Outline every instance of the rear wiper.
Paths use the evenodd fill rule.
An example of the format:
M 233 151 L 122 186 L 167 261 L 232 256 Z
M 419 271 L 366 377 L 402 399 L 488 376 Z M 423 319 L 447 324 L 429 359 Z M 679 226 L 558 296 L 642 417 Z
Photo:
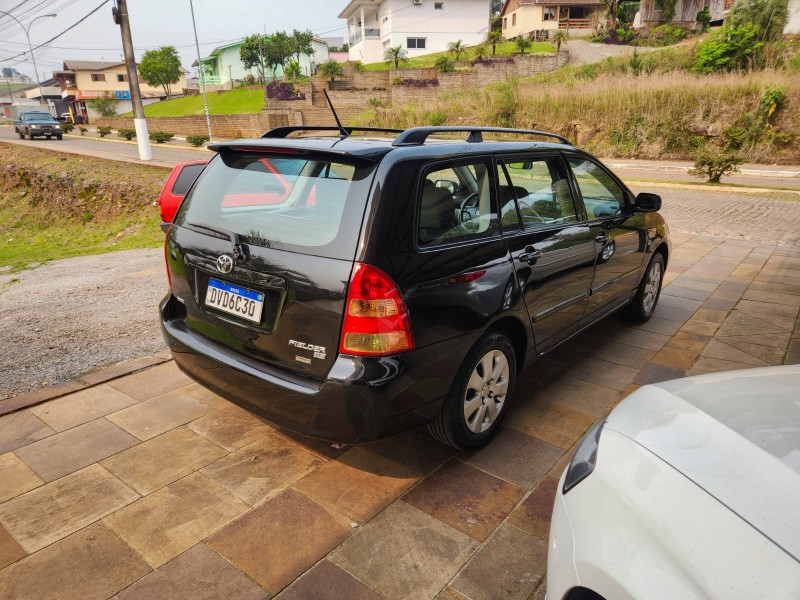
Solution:
M 191 223 L 186 223 L 186 225 L 192 228 L 209 231 L 218 235 L 226 237 L 232 242 L 232 250 L 235 261 L 240 262 L 246 261 L 248 257 L 247 249 L 242 243 L 238 234 L 235 232 L 222 228 L 209 226 L 210 225 Z

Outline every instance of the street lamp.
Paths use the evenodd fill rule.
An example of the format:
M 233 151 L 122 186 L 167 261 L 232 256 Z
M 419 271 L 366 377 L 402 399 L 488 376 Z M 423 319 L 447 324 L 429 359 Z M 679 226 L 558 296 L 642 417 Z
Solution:
M 40 104 L 44 103 L 42 90 L 38 70 L 36 64 L 29 33 L 31 27 L 36 21 L 43 18 L 56 17 L 58 14 L 50 14 L 37 16 L 30 22 L 27 28 L 26 28 L 21 21 L 9 13 L 0 10 L 0 13 L 9 17 L 19 24 L 25 33 L 27 38 L 30 53 L 33 64 L 40 96 L 39 95 Z

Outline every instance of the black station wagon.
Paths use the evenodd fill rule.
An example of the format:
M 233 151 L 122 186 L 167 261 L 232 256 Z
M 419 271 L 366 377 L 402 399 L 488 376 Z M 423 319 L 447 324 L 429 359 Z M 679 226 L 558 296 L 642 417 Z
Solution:
M 510 407 L 516 376 L 526 365 L 619 308 L 635 321 L 649 320 L 656 305 L 669 255 L 668 227 L 658 212 L 662 201 L 656 194 L 634 194 L 600 162 L 559 136 L 541 132 L 492 128 L 420 127 L 402 131 L 384 130 L 282 127 L 268 132 L 260 139 L 213 144 L 216 155 L 198 177 L 180 207 L 166 236 L 165 251 L 170 290 L 160 307 L 164 334 L 179 368 L 211 390 L 293 431 L 346 444 L 374 440 L 425 422 L 438 441 L 460 448 L 478 447 L 491 439 Z M 513 141 L 487 141 L 483 135 L 514 137 Z M 462 139 L 429 139 L 457 133 Z M 313 136 L 292 137 L 299 131 L 316 132 Z

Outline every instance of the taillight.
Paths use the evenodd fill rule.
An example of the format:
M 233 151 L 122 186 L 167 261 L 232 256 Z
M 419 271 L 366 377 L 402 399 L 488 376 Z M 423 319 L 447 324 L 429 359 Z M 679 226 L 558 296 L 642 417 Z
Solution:
M 347 296 L 342 334 L 339 351 L 344 354 L 379 356 L 394 354 L 413 349 L 414 343 L 409 316 L 398 287 L 384 272 L 373 266 L 356 263 L 352 274 Z
M 164 253 L 166 272 L 168 283 L 168 288 L 171 293 L 172 289 L 171 276 L 170 274 L 168 256 L 168 244 L 169 234 L 172 227 L 170 223 L 170 228 L 167 230 L 165 238 L 164 247 Z

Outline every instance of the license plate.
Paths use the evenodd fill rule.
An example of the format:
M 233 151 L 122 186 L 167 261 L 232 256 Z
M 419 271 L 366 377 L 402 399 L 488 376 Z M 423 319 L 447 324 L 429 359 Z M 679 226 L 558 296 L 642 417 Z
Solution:
M 260 324 L 264 301 L 264 293 L 250 290 L 211 278 L 210 277 L 205 301 L 206 305 L 222 311 L 256 323 Z

